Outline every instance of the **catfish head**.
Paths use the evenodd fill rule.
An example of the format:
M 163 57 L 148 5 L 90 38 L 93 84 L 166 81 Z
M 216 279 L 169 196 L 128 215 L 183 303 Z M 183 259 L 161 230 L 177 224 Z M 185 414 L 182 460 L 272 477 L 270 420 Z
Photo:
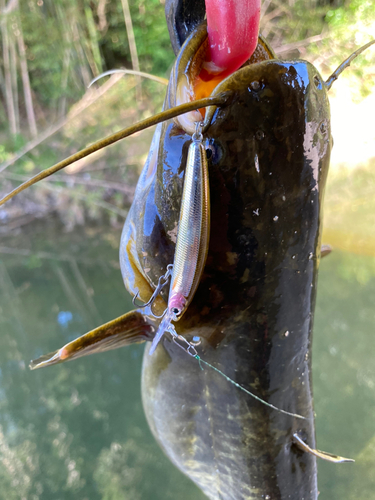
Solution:
M 242 261 L 242 271 L 246 269 L 243 248 L 235 250 L 228 240 L 228 231 L 237 233 L 242 240 L 244 227 L 254 232 L 256 227 L 273 229 L 278 220 L 278 227 L 286 217 L 284 208 L 301 196 L 299 185 L 302 177 L 307 184 L 309 175 L 313 175 L 308 185 L 320 201 L 327 171 L 331 145 L 328 98 L 322 79 L 314 67 L 306 61 L 278 61 L 265 41 L 260 38 L 257 49 L 249 61 L 238 71 L 223 81 L 214 91 L 213 96 L 226 95 L 227 99 L 224 106 L 207 108 L 203 128 L 205 145 L 208 159 L 212 201 L 211 208 L 211 242 L 204 276 L 218 275 L 218 270 L 231 275 L 237 268 L 238 261 Z M 124 227 L 120 251 L 120 263 L 126 287 L 134 296 L 137 292 L 146 303 L 169 264 L 173 262 L 187 153 L 196 122 L 204 120 L 198 109 L 159 125 L 155 133 L 148 158 L 138 183 L 134 202 Z M 207 43 L 206 27 L 202 24 L 188 39 L 179 55 L 172 71 L 164 108 L 172 108 L 194 99 L 194 80 L 201 66 Z M 301 212 L 296 227 L 309 225 L 300 221 L 305 217 Z M 267 201 L 268 219 L 260 205 Z M 232 219 L 232 211 L 236 208 L 241 217 Z M 297 155 L 301 164 L 297 170 L 293 162 Z M 319 209 L 313 206 L 314 218 Z

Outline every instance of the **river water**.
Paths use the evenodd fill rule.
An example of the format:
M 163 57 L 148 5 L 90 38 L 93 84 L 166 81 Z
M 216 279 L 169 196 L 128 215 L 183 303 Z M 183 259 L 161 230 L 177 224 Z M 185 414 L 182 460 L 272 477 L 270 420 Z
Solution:
M 202 493 L 169 462 L 153 439 L 144 417 L 140 394 L 140 381 L 143 345 L 136 345 L 32 372 L 28 368 L 29 360 L 56 349 L 85 332 L 131 309 L 132 303 L 123 285 L 118 263 L 118 246 L 121 229 L 97 226 L 66 232 L 63 225 L 53 218 L 35 222 L 0 239 L 0 500 L 57 500 L 113 500 L 204 499 Z M 356 463 L 336 465 L 319 461 L 319 487 L 321 500 L 342 500 L 375 499 L 375 351 L 374 347 L 375 301 L 375 258 L 335 251 L 321 262 L 314 333 L 313 364 L 317 443 L 322 450 L 356 459 Z

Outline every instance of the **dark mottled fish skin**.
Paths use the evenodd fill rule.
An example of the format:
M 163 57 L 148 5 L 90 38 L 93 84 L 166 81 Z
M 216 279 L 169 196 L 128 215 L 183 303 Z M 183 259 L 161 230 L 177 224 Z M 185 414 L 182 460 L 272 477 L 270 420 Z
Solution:
M 167 24 L 172 46 L 175 53 L 177 55 L 186 39 L 195 28 L 204 20 L 206 11 L 205 8 L 205 0 L 165 0 L 165 12 Z
M 295 431 L 306 439 L 310 447 L 315 447 L 311 379 L 311 336 L 320 250 L 321 207 L 331 148 L 329 106 L 325 88 L 316 69 L 307 62 L 270 60 L 243 68 L 221 85 L 220 91 L 227 89 L 235 92 L 231 104 L 214 112 L 213 118 L 204 135 L 207 147 L 212 153 L 209 163 L 211 198 L 211 238 L 206 267 L 199 287 L 186 315 L 176 325 L 177 331 L 189 340 L 196 334 L 203 338 L 198 350 L 201 357 L 221 370 L 238 383 L 279 408 L 305 416 L 309 420 L 299 420 L 271 409 L 254 400 L 206 366 L 201 371 L 198 362 L 165 338 L 153 356 L 145 355 L 143 370 L 143 398 L 146 415 L 153 433 L 173 463 L 192 479 L 210 499 L 283 499 L 310 500 L 318 498 L 316 458 L 301 451 L 292 442 Z M 171 123 L 163 128 L 157 156 L 168 160 L 157 165 L 154 186 L 155 214 L 149 218 L 144 212 L 144 220 L 154 221 L 157 231 L 149 231 L 139 255 L 150 254 L 152 248 L 157 249 L 162 234 L 167 235 L 172 207 L 163 212 L 161 200 L 177 199 L 183 161 L 190 136 Z M 170 254 L 161 252 L 158 258 L 168 261 Z

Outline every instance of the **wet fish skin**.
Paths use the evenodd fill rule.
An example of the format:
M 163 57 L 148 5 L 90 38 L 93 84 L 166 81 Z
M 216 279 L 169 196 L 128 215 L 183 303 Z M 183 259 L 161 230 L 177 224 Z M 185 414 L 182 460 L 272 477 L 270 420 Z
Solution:
M 203 22 L 206 13 L 205 4 L 205 0 L 165 0 L 165 14 L 172 47 L 176 55 L 177 55 L 186 39 L 197 26 Z
M 144 358 L 142 385 L 144 407 L 152 432 L 170 459 L 212 499 L 261 499 L 317 499 L 317 474 L 315 457 L 300 451 L 293 443 L 293 432 L 305 435 L 311 447 L 315 446 L 311 382 L 311 337 L 318 265 L 320 256 L 321 208 L 331 146 L 329 108 L 327 93 L 315 68 L 307 62 L 270 60 L 244 68 L 223 83 L 218 91 L 227 88 L 235 92 L 231 105 L 215 111 L 205 134 L 206 143 L 213 151 L 209 166 L 211 193 L 211 237 L 207 261 L 200 285 L 186 315 L 178 322 L 177 331 L 189 340 L 196 334 L 202 338 L 199 355 L 245 387 L 280 408 L 306 416 L 309 420 L 301 421 L 274 411 L 255 401 L 214 372 L 203 369 L 166 338 L 153 356 Z M 167 128 L 158 155 L 163 156 L 174 136 L 173 128 Z

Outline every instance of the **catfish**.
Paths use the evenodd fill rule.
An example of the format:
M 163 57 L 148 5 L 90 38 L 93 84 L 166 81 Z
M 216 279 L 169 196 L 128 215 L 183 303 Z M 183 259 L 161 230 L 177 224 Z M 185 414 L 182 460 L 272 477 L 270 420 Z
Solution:
M 206 262 L 201 271 L 198 286 L 186 312 L 176 325 L 178 334 L 197 350 L 198 357 L 192 356 L 169 336 L 164 335 L 152 356 L 147 355 L 151 344 L 146 345 L 142 374 L 142 397 L 147 420 L 156 439 L 174 464 L 195 482 L 210 499 L 316 499 L 318 495 L 316 457 L 346 460 L 316 450 L 311 379 L 311 339 L 321 245 L 322 206 L 332 144 L 328 96 L 328 89 L 354 57 L 373 42 L 352 54 L 325 83 L 313 65 L 303 60 L 279 60 L 261 36 L 254 54 L 240 69 L 223 80 L 206 99 L 185 102 L 200 66 L 207 42 L 205 22 L 193 26 L 183 43 L 172 70 L 163 112 L 155 118 L 144 122 L 138 129 L 160 120 L 121 238 L 120 261 L 125 284 L 130 293 L 147 303 L 174 257 L 185 166 L 196 122 L 202 120 L 202 134 L 207 156 L 210 191 L 210 236 Z M 164 287 L 153 304 L 135 310 L 92 331 L 51 354 L 32 362 L 31 367 L 38 368 L 137 342 L 152 341 L 169 297 Z M 198 110 L 205 106 L 204 120 Z M 256 394 L 262 401 L 250 397 L 249 393 Z M 63 168 L 61 162 L 51 170 Z

